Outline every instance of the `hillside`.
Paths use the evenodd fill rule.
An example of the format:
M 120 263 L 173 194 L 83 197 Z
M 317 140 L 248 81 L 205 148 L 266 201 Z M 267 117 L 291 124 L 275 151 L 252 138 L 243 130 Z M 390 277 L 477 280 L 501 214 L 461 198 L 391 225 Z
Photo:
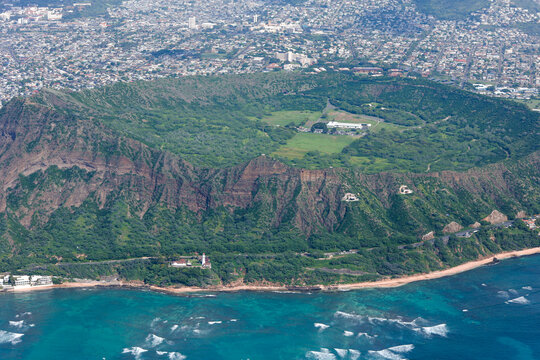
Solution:
M 437 269 L 499 251 L 539 245 L 540 238 L 517 224 L 515 229 L 484 227 L 470 238 L 453 238 L 412 246 L 432 230 L 437 238 L 451 221 L 467 226 L 498 210 L 513 219 L 520 212 L 539 214 L 539 188 L 538 115 L 512 103 L 485 98 L 422 81 L 381 79 L 376 81 L 345 75 L 272 74 L 158 81 L 150 83 L 123 84 L 79 93 L 43 92 L 31 98 L 12 100 L 0 113 L 0 271 L 34 269 L 67 276 L 97 276 L 117 273 L 126 278 L 161 284 L 197 284 L 262 281 L 307 283 L 354 281 Z M 340 155 L 309 154 L 301 160 L 313 169 L 289 165 L 267 155 L 299 134 L 294 130 L 263 121 L 265 115 L 278 111 L 321 111 L 330 103 L 353 114 L 370 100 L 381 104 L 364 115 L 384 117 L 388 123 L 411 128 L 404 131 L 375 132 L 351 142 Z M 212 271 L 189 269 L 183 272 L 167 267 L 163 259 L 205 252 L 213 259 Z M 341 167 L 317 169 L 327 162 L 337 163 L 340 157 L 360 157 L 369 150 L 393 166 L 392 171 L 378 172 L 366 166 L 348 166 L 344 159 Z M 423 154 L 441 159 L 428 170 L 408 166 Z M 155 259 L 111 265 L 100 260 L 153 257 Z M 357 249 L 358 253 L 327 259 L 323 252 Z M 414 133 L 425 131 L 441 139 L 417 143 Z M 468 155 L 461 152 L 473 140 L 479 146 Z M 413 194 L 401 195 L 398 190 L 405 184 Z M 342 201 L 346 193 L 354 194 L 356 201 Z M 253 132 L 260 133 L 261 142 L 253 142 Z M 460 144 L 438 143 L 449 138 Z

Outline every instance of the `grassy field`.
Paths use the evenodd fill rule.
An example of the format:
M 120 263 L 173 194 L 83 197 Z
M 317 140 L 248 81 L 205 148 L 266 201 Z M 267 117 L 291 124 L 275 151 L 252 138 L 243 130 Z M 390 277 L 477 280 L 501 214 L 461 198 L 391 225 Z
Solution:
M 281 111 L 273 112 L 272 115 L 263 117 L 261 120 L 270 124 L 275 125 L 284 126 L 293 123 L 297 126 L 303 124 L 308 121 L 315 121 L 321 116 L 322 112 L 318 112 L 310 111 L 304 110 L 306 111 Z
M 352 156 L 349 161 L 354 166 L 363 168 L 367 172 L 373 173 L 393 170 L 396 166 L 396 164 L 392 163 L 385 159 L 378 157 L 370 157 L 372 158 L 364 157 Z M 410 165 L 408 161 L 404 160 L 399 160 L 399 165 L 405 168 Z
M 335 136 L 323 134 L 305 133 L 298 133 L 284 145 L 277 150 L 274 155 L 291 159 L 298 159 L 303 157 L 307 153 L 311 151 L 318 151 L 322 153 L 329 154 L 337 153 L 341 152 L 343 148 L 353 142 L 355 138 L 348 136 Z

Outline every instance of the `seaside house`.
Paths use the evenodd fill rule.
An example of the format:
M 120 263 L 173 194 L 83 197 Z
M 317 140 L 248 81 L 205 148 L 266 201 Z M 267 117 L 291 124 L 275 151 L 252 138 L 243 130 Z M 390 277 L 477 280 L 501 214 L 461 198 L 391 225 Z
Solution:
M 30 284 L 33 286 L 43 286 L 52 285 L 52 276 L 46 276 L 36 275 L 32 275 L 30 279 Z
M 19 276 L 14 276 L 14 283 L 15 287 L 30 286 L 31 286 L 31 283 L 30 276 L 26 275 L 21 275 Z

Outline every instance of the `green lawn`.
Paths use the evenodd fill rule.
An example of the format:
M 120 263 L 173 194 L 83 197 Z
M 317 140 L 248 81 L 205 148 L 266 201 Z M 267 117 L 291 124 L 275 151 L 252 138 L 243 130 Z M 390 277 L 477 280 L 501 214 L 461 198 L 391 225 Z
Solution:
M 321 116 L 322 112 L 318 112 L 303 110 L 305 111 L 281 111 L 273 112 L 271 115 L 263 117 L 261 120 L 270 124 L 275 125 L 284 126 L 290 124 L 292 121 L 296 126 L 301 125 L 308 121 L 315 121 Z
M 322 153 L 329 154 L 337 153 L 341 152 L 343 148 L 353 142 L 355 138 L 348 136 L 335 136 L 323 134 L 305 133 L 298 133 L 288 141 L 286 145 L 281 146 L 273 155 L 290 159 L 298 159 L 303 157 L 307 153 L 311 151 L 318 151 Z

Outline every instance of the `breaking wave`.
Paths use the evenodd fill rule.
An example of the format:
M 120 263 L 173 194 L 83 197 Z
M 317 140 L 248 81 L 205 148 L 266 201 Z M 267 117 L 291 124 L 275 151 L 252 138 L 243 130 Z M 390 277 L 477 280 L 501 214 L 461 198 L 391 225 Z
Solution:
M 207 323 L 211 325 L 216 324 L 220 324 L 223 322 L 221 321 L 210 321 Z
M 350 331 L 344 331 L 344 336 L 349 337 L 354 335 L 354 333 Z
M 507 301 L 507 303 L 524 304 L 528 304 L 531 302 L 523 296 L 521 296 Z
M 330 327 L 331 326 L 321 323 L 314 323 L 314 327 L 319 328 L 320 331 L 322 331 Z
M 21 321 L 9 321 L 9 325 L 13 327 L 20 328 L 24 327 L 24 320 L 19 320 Z
M 414 345 L 410 344 L 405 345 L 400 345 L 377 351 L 373 350 L 368 351 L 368 353 L 377 357 L 386 359 L 395 360 L 404 360 L 401 354 L 409 352 L 414 349 Z
M 28 316 L 32 315 L 32 312 L 24 312 L 22 313 L 18 314 L 14 317 L 18 318 L 21 317 Z
M 136 359 L 140 359 L 140 358 L 143 353 L 148 351 L 148 350 L 138 347 L 133 347 L 129 348 L 124 348 L 122 352 L 123 353 L 127 353 L 132 354 L 135 358 Z
M 335 352 L 337 353 L 340 358 L 346 358 L 348 354 L 348 350 L 346 349 L 344 349 L 334 348 Z
M 149 347 L 155 347 L 161 344 L 165 339 L 154 334 L 149 334 L 146 338 L 145 340 Z
M 166 356 L 171 360 L 182 360 L 186 359 L 186 356 L 178 352 L 172 352 L 160 351 L 156 351 L 156 353 L 161 356 L 167 355 Z
M 341 311 L 335 311 L 337 312 L 333 315 L 336 317 L 340 317 L 344 318 L 358 320 L 358 321 L 362 321 L 366 318 L 364 316 L 355 314 L 348 313 Z
M 353 349 L 349 349 L 349 356 L 351 360 L 357 360 L 360 356 L 361 355 L 360 351 Z
M 389 350 L 393 352 L 402 353 L 404 353 L 412 351 L 414 349 L 414 345 L 412 344 L 408 344 L 404 345 L 401 345 L 388 348 L 387 350 Z
M 523 286 L 522 289 L 531 291 L 532 290 L 534 289 L 530 286 Z
M 14 345 L 21 342 L 23 340 L 21 339 L 24 334 L 19 333 L 7 332 L 9 331 L 0 330 L 0 344 L 3 344 L 10 343 Z
M 368 335 L 370 334 L 363 332 L 361 332 L 357 334 L 357 337 L 361 337 L 372 338 L 375 336 Z
M 422 327 L 418 329 L 413 330 L 418 331 L 427 336 L 430 337 L 435 335 L 443 337 L 446 337 L 448 333 L 448 329 L 446 324 L 441 324 L 437 325 L 428 327 Z
M 310 351 L 306 353 L 306 358 L 310 359 L 321 360 L 336 360 L 336 356 L 327 349 L 325 348 L 321 348 L 321 351 Z

